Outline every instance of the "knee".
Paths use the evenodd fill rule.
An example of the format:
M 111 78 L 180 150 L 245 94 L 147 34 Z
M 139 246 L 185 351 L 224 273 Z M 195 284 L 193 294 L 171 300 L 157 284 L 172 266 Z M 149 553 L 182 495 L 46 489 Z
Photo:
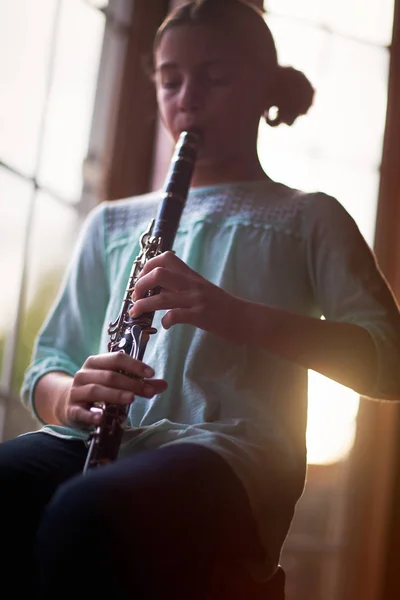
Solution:
M 69 480 L 58 488 L 48 505 L 43 516 L 41 527 L 42 533 L 48 531 L 50 535 L 56 533 L 67 537 L 79 530 L 83 536 L 85 528 L 89 528 L 96 524 L 100 526 L 106 513 L 103 507 L 106 501 L 106 497 L 104 491 L 97 485 L 88 478 L 79 475 Z
M 88 557 L 92 557 L 92 562 L 107 546 L 108 542 L 106 538 L 107 527 L 106 518 L 107 513 L 104 509 L 104 498 L 96 486 L 81 476 L 77 476 L 60 486 L 47 506 L 41 519 L 37 532 L 35 546 L 35 558 L 39 576 L 43 576 L 50 585 L 52 576 L 55 581 L 60 581 L 65 577 L 70 577 L 71 571 L 81 572 L 82 565 L 88 565 L 90 562 Z M 95 561 L 91 567 L 95 568 Z
M 56 493 L 47 507 L 40 524 L 36 538 L 34 555 L 39 585 L 44 598 L 52 598 L 56 587 L 61 593 L 66 581 L 72 586 L 81 590 L 82 596 L 91 593 L 101 596 L 106 589 L 117 590 L 119 585 L 116 558 L 118 556 L 115 532 L 110 530 L 110 520 L 112 516 L 107 509 L 107 495 L 103 486 L 82 476 L 78 476 L 61 486 Z M 96 581 L 86 575 L 94 574 Z M 83 570 L 86 576 L 82 578 Z M 121 592 L 119 597 L 124 598 Z

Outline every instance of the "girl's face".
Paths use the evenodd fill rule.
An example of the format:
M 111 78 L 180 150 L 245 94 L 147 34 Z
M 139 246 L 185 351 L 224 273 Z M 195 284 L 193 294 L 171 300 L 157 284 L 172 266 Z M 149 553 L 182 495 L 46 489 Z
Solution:
M 266 86 L 260 84 L 262 77 L 255 67 L 254 60 L 249 59 L 245 49 L 241 48 L 237 38 L 231 36 L 221 27 L 205 27 L 201 25 L 193 26 L 175 26 L 165 32 L 156 51 L 155 58 L 155 77 L 158 105 L 162 121 L 176 141 L 181 131 L 188 129 L 201 130 L 203 141 L 198 160 L 204 164 L 215 165 L 219 163 L 231 164 L 255 155 L 259 120 L 265 106 Z

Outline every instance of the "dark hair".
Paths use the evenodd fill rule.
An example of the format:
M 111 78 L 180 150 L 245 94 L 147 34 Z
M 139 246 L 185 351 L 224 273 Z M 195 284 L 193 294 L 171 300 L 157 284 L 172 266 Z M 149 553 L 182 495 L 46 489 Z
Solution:
M 242 0 L 200 0 L 189 2 L 171 12 L 158 29 L 155 37 L 153 50 L 155 54 L 165 32 L 174 27 L 186 25 L 221 25 L 239 33 L 245 47 L 249 47 L 253 50 L 253 54 L 264 64 L 271 80 L 270 85 L 270 100 L 264 114 L 268 124 L 274 126 L 285 123 L 291 126 L 297 117 L 307 112 L 312 105 L 314 94 L 314 88 L 303 73 L 291 67 L 279 66 L 275 44 L 271 32 L 264 19 L 263 13 L 250 3 Z M 275 118 L 270 118 L 270 110 L 273 106 L 277 108 L 277 114 Z M 251 28 L 252 33 L 243 35 L 243 27 L 247 25 Z

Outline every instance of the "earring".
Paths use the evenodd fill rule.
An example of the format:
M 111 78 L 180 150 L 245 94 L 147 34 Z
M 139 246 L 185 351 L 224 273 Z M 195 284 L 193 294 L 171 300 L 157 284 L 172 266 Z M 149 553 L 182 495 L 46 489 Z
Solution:
M 274 105 L 272 106 L 271 106 L 266 110 L 264 115 L 267 123 L 271 126 L 275 126 L 279 124 L 280 122 L 279 108 L 275 105 Z

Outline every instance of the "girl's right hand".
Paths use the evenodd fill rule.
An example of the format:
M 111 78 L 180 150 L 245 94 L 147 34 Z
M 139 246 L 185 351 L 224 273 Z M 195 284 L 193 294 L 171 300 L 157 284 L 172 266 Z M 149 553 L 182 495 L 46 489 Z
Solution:
M 60 399 L 57 414 L 58 419 L 63 425 L 84 428 L 97 425 L 101 422 L 101 414 L 89 410 L 94 403 L 131 404 L 134 400 L 136 394 L 148 398 L 164 391 L 167 387 L 167 381 L 159 379 L 152 379 L 154 373 L 153 369 L 141 361 L 133 358 L 123 352 L 111 352 L 104 354 L 90 356 L 73 378 L 72 383 Z

